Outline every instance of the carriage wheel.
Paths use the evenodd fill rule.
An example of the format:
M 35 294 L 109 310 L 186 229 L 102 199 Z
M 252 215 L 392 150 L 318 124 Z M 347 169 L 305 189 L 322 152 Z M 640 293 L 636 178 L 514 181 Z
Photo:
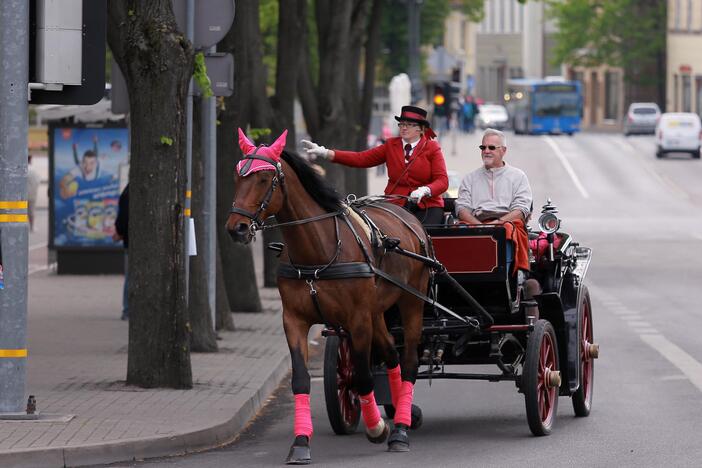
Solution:
M 527 419 L 531 432 L 537 436 L 549 435 L 556 417 L 560 380 L 556 335 L 552 326 L 547 320 L 538 320 L 528 339 L 526 356 L 521 381 L 521 388 L 525 396 Z
M 349 339 L 330 335 L 326 340 L 324 363 L 324 384 L 326 408 L 330 423 L 334 432 L 339 435 L 345 435 L 354 433 L 358 425 L 360 417 L 360 404 L 357 392 L 353 389 L 354 379 L 354 371 L 351 356 L 351 349 Z
M 411 411 L 411 424 L 410 429 L 415 430 L 419 429 L 423 423 L 423 414 L 421 408 L 414 404 L 412 404 Z M 395 413 L 396 411 L 394 405 L 390 404 L 384 404 L 383 406 L 386 416 L 390 419 L 394 419 Z
M 590 297 L 587 288 L 585 288 L 579 313 L 580 327 L 580 341 L 579 345 L 580 357 L 580 384 L 578 389 L 572 396 L 572 402 L 574 410 L 576 416 L 581 417 L 589 416 L 592 405 L 594 377 L 594 357 L 590 351 L 593 340 L 593 329 Z

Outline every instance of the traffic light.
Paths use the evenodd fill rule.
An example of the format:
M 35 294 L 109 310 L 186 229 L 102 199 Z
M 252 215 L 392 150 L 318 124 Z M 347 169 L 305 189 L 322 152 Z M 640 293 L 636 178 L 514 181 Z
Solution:
M 434 116 L 447 116 L 448 100 L 446 99 L 445 88 L 443 85 L 434 85 L 434 95 L 433 99 L 434 107 Z

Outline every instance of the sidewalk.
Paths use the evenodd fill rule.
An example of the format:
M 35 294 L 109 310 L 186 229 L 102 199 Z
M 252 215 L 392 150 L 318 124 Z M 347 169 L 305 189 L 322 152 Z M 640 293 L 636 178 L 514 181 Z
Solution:
M 0 467 L 57 467 L 99 464 L 169 455 L 176 455 L 218 446 L 232 440 L 261 407 L 289 370 L 289 357 L 282 326 L 278 290 L 271 288 L 261 289 L 264 313 L 234 313 L 236 332 L 220 332 L 219 354 L 192 354 L 193 390 L 145 389 L 124 386 L 127 364 L 128 323 L 120 320 L 122 276 L 59 276 L 43 270 L 30 276 L 28 333 L 27 394 L 35 395 L 42 418 L 38 421 L 0 421 Z

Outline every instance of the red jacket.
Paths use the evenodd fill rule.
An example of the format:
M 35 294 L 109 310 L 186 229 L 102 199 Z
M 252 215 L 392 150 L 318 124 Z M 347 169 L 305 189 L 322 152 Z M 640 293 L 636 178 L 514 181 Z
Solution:
M 405 171 L 408 165 L 405 161 L 402 138 L 398 137 L 388 139 L 385 144 L 360 152 L 334 150 L 335 154 L 333 162 L 349 166 L 366 168 L 386 163 L 389 180 L 385 190 L 386 195 L 394 194 L 407 196 L 420 186 L 426 186 L 430 188 L 432 196 L 428 198 L 422 198 L 418 208 L 423 209 L 431 207 L 444 207 L 444 202 L 441 196 L 448 188 L 448 179 L 443 154 L 437 141 L 429 140 L 422 136 L 415 148 L 410 158 L 409 168 Z M 404 205 L 404 200 L 392 201 L 399 205 Z

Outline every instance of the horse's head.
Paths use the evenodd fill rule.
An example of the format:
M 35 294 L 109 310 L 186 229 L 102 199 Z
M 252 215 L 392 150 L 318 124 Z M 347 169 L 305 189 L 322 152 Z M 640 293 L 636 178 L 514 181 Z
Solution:
M 287 130 L 269 147 L 265 146 L 256 147 L 245 135 L 239 128 L 239 145 L 245 157 L 236 165 L 235 180 L 235 193 L 226 227 L 234 241 L 245 243 L 250 242 L 258 229 L 266 218 L 277 213 L 281 208 L 283 203 L 284 179 L 280 157 L 286 142 Z

